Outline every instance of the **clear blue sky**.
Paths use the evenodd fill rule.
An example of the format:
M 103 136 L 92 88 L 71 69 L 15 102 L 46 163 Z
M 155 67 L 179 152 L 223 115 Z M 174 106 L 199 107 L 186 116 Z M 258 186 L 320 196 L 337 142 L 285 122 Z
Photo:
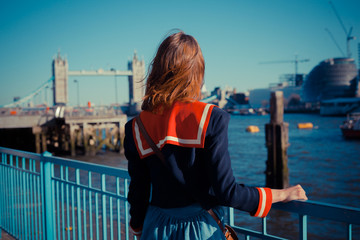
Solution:
M 297 53 L 299 59 L 309 58 L 311 62 L 299 64 L 299 72 L 307 73 L 322 60 L 342 55 L 325 29 L 329 29 L 345 53 L 346 36 L 336 16 L 327 0 L 269 0 L 189 1 L 141 1 L 49 1 L 45 1 L 3 1 L 0 6 L 0 105 L 11 103 L 14 96 L 24 97 L 32 92 L 51 77 L 51 66 L 52 60 L 60 48 L 61 55 L 67 57 L 70 70 L 111 69 L 127 70 L 127 61 L 132 58 L 134 50 L 149 64 L 160 42 L 168 31 L 174 28 L 180 28 L 197 39 L 202 49 L 206 61 L 205 83 L 208 91 L 217 86 L 223 87 L 228 86 L 234 87 L 239 91 L 267 87 L 270 83 L 277 82 L 281 74 L 294 72 L 294 64 L 289 63 L 275 64 L 258 64 L 263 61 L 294 60 Z M 83 105 L 89 100 L 96 104 L 106 104 L 115 102 L 114 78 L 80 77 L 80 100 Z M 360 0 L 332 0 L 346 28 L 353 27 L 353 35 L 358 38 L 351 42 L 352 57 L 358 60 L 357 46 L 360 36 Z M 128 101 L 128 82 L 126 77 L 118 77 L 118 94 L 120 103 Z M 76 87 L 73 76 L 69 78 L 69 105 L 76 105 Z

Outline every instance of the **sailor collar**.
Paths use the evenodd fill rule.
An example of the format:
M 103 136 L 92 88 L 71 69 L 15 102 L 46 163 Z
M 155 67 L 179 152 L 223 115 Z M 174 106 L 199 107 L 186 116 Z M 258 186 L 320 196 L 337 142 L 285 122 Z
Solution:
M 204 148 L 206 132 L 214 105 L 196 101 L 189 103 L 177 102 L 173 104 L 173 106 L 164 110 L 162 114 L 156 114 L 146 111 L 140 112 L 140 118 L 146 130 L 158 148 L 162 149 L 165 144 L 170 144 L 185 147 Z M 153 154 L 154 153 L 150 146 L 142 135 L 135 120 L 133 120 L 132 125 L 134 139 L 140 158 L 144 158 Z

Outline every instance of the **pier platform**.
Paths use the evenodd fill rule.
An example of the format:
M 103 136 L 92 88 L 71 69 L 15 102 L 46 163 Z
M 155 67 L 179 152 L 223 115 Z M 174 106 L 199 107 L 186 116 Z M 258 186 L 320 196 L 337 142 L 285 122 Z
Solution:
M 0 108 L 0 134 L 2 138 L 6 138 L 6 143 L 11 145 L 2 145 L 8 147 L 16 147 L 21 146 L 24 139 L 19 139 L 19 133 L 23 132 L 22 136 L 30 146 L 26 146 L 23 150 L 27 150 L 39 153 L 47 151 L 69 154 L 73 156 L 78 154 L 93 155 L 101 149 L 105 148 L 113 151 L 122 152 L 121 148 L 124 135 L 124 126 L 127 121 L 127 115 L 123 114 L 118 106 L 82 107 L 75 107 L 55 106 L 57 107 L 19 108 Z M 28 134 L 31 129 L 32 135 Z

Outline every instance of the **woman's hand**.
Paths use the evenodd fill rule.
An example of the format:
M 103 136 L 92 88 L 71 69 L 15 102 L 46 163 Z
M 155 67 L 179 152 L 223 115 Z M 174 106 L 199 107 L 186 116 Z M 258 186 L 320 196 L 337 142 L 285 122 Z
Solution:
M 301 186 L 301 185 L 298 184 L 298 185 L 284 189 L 271 189 L 272 193 L 272 203 L 281 202 L 288 202 L 294 200 L 308 200 L 308 199 L 304 190 Z

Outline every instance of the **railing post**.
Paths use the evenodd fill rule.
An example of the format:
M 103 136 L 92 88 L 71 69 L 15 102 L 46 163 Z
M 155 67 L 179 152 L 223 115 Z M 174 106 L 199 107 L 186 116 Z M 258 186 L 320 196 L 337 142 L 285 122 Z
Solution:
M 350 240 L 352 239 L 352 224 L 348 224 L 347 239 Z
M 103 239 L 107 240 L 107 225 L 106 208 L 106 194 L 105 196 L 106 188 L 106 176 L 105 174 L 101 174 L 101 188 L 102 194 L 101 192 L 102 198 L 102 215 L 103 235 Z
M 267 235 L 267 221 L 265 216 L 263 219 L 262 217 L 262 233 L 263 235 Z
M 124 202 L 125 214 L 125 236 L 126 240 L 129 240 L 129 221 L 130 223 L 129 216 L 129 205 L 128 201 L 126 201 Z M 124 182 L 124 194 L 126 199 L 128 198 L 129 184 L 129 183 L 128 179 L 125 179 Z
M 77 212 L 78 230 L 78 239 L 82 240 L 82 235 L 81 214 L 81 204 L 80 187 L 80 169 L 77 168 L 75 171 L 76 182 L 77 186 L 76 192 L 77 198 Z M 75 224 L 74 225 L 75 227 Z
M 54 239 L 54 234 L 53 213 L 54 215 L 53 203 L 52 180 L 52 163 L 47 160 L 46 161 L 46 157 L 50 157 L 53 155 L 52 154 L 48 152 L 44 152 L 42 155 L 41 159 L 41 163 L 43 166 L 41 174 L 41 183 L 43 190 L 43 194 L 42 199 L 44 207 L 44 225 L 45 239 Z
M 228 211 L 228 222 L 230 226 L 234 226 L 234 209 L 231 207 L 227 207 Z
M 300 226 L 299 233 L 299 239 L 306 240 L 307 240 L 307 215 L 299 215 L 299 228 Z

